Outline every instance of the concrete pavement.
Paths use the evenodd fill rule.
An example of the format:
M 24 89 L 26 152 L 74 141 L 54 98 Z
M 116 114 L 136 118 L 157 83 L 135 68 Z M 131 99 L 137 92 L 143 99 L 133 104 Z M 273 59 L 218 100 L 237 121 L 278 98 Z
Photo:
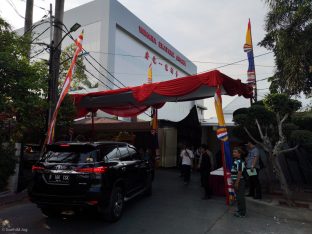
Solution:
M 27 229 L 27 233 L 67 233 L 71 232 L 78 233 L 117 233 L 138 234 L 143 233 L 154 234 L 171 234 L 236 233 L 312 233 L 312 223 L 304 220 L 296 219 L 290 219 L 282 213 L 276 213 L 277 208 L 275 207 L 258 208 L 247 203 L 247 218 L 239 218 L 233 217 L 233 211 L 235 207 L 227 208 L 223 197 L 214 197 L 209 200 L 200 200 L 203 192 L 199 185 L 199 174 L 193 174 L 190 185 L 184 186 L 177 170 L 166 170 L 162 169 L 156 171 L 156 175 L 152 197 L 139 197 L 127 203 L 125 211 L 120 221 L 112 224 L 103 222 L 94 215 L 65 216 L 60 219 L 51 219 L 44 216 L 36 206 L 26 201 L 23 203 L 1 209 L 0 214 L 0 218 L 2 222 L 7 220 L 13 228 Z M 303 213 L 301 209 L 289 209 L 294 213 Z

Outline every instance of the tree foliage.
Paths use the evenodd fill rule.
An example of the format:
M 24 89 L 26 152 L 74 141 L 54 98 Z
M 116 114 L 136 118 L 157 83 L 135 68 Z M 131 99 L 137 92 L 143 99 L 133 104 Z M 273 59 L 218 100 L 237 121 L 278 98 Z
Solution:
M 40 115 L 42 112 L 42 106 L 44 106 L 43 91 L 47 81 L 41 78 L 44 76 L 45 71 L 38 69 L 38 65 L 30 63 L 27 58 L 27 51 L 25 44 L 29 43 L 28 38 L 18 36 L 4 20 L 0 18 L 0 88 L 0 113 L 5 113 L 16 117 L 16 124 L 14 134 L 14 138 L 20 140 L 24 137 L 25 129 L 30 128 L 38 127 Z
M 292 114 L 300 108 L 301 104 L 299 101 L 292 99 L 286 94 L 273 93 L 266 96 L 266 97 L 262 103 L 257 103 L 248 108 L 242 108 L 233 113 L 234 122 L 238 125 L 236 129 L 233 133 L 238 137 L 244 133 L 251 139 L 253 140 L 269 154 L 269 168 L 273 169 L 280 182 L 285 195 L 291 205 L 291 192 L 285 176 L 278 158 L 278 156 L 297 148 L 299 144 L 306 147 L 312 145 L 312 132 L 304 130 L 300 130 L 299 126 L 290 122 Z M 295 147 L 286 147 L 292 143 Z
M 0 17 L 0 88 L 0 113 L 8 114 L 15 118 L 14 125 L 14 131 L 11 137 L 16 141 L 22 141 L 35 143 L 39 143 L 44 136 L 46 124 L 46 118 L 48 106 L 47 98 L 48 84 L 48 65 L 42 61 L 36 61 L 30 62 L 27 57 L 27 47 L 30 43 L 30 38 L 17 35 L 11 28 L 9 24 Z M 68 96 L 61 105 L 57 123 L 59 127 L 70 126 L 75 116 L 75 108 L 72 101 Z M 87 77 L 84 72 L 83 57 L 78 57 L 77 64 L 73 78 L 73 89 L 81 89 L 81 87 L 96 87 L 89 82 Z M 61 55 L 64 62 L 61 65 L 61 77 L 60 82 L 63 83 L 75 50 L 74 45 L 70 45 Z M 60 84 L 59 89 L 62 88 Z
M 259 44 L 273 51 L 275 56 L 276 70 L 274 76 L 270 78 L 272 90 L 274 93 L 278 88 L 279 92 L 284 92 L 291 95 L 298 94 L 303 91 L 306 94 L 311 94 L 312 86 L 312 4 L 312 0 L 294 0 L 290 1 L 278 0 L 265 0 L 269 8 L 269 11 L 266 17 L 265 28 L 267 33 L 264 38 Z

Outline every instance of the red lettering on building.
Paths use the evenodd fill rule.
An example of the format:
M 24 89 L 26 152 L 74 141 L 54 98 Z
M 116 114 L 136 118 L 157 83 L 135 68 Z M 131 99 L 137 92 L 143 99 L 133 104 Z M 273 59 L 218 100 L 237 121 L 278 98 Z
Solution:
M 158 47 L 173 58 L 174 58 L 181 64 L 186 67 L 186 61 L 179 56 L 180 55 L 175 55 L 174 51 L 169 48 L 163 42 L 159 41 L 157 42 L 156 38 L 144 28 L 140 26 L 139 27 L 139 31 L 143 36 L 156 45 L 158 44 Z M 145 57 L 148 61 L 149 57 L 148 51 L 145 56 Z M 154 64 L 156 64 L 156 60 L 154 61 L 153 59 Z
M 143 28 L 144 27 L 139 26 L 139 32 L 153 43 L 156 44 L 157 44 L 156 40 L 157 39 Z
M 159 48 L 160 48 L 172 57 L 174 58 L 175 56 L 174 52 L 161 42 L 159 40 L 158 44 Z
M 185 60 L 184 60 L 180 57 L 177 55 L 176 58 L 177 61 L 183 65 L 186 66 L 186 64 Z
M 156 58 L 157 57 L 153 56 L 152 60 L 155 65 L 156 63 Z
M 145 54 L 145 59 L 148 60 L 149 58 L 149 52 L 147 50 Z

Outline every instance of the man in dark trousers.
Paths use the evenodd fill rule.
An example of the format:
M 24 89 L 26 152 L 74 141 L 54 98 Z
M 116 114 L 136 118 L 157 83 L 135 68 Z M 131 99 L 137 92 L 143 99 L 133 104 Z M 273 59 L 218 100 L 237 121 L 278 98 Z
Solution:
M 261 186 L 259 180 L 259 173 L 260 169 L 259 160 L 260 155 L 258 150 L 255 144 L 252 140 L 249 140 L 247 144 L 248 152 L 247 158 L 246 159 L 246 163 L 247 171 L 249 178 L 249 194 L 246 196 L 250 196 L 256 199 L 261 199 L 262 197 L 261 190 Z
M 210 156 L 211 158 L 211 153 L 208 149 L 207 145 L 203 144 L 201 146 L 201 157 L 200 164 L 199 169 L 200 167 L 201 180 L 202 186 L 203 186 L 205 190 L 205 194 L 203 198 L 201 198 L 205 200 L 210 198 L 211 197 L 209 183 L 209 179 L 211 168 L 211 161 Z

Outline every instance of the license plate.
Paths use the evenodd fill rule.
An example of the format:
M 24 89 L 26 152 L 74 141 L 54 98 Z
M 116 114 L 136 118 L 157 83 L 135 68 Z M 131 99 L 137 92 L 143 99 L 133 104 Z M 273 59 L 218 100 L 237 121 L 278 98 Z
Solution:
M 48 180 L 50 183 L 65 184 L 69 184 L 70 178 L 70 176 L 68 175 L 55 174 L 51 174 L 48 176 Z

